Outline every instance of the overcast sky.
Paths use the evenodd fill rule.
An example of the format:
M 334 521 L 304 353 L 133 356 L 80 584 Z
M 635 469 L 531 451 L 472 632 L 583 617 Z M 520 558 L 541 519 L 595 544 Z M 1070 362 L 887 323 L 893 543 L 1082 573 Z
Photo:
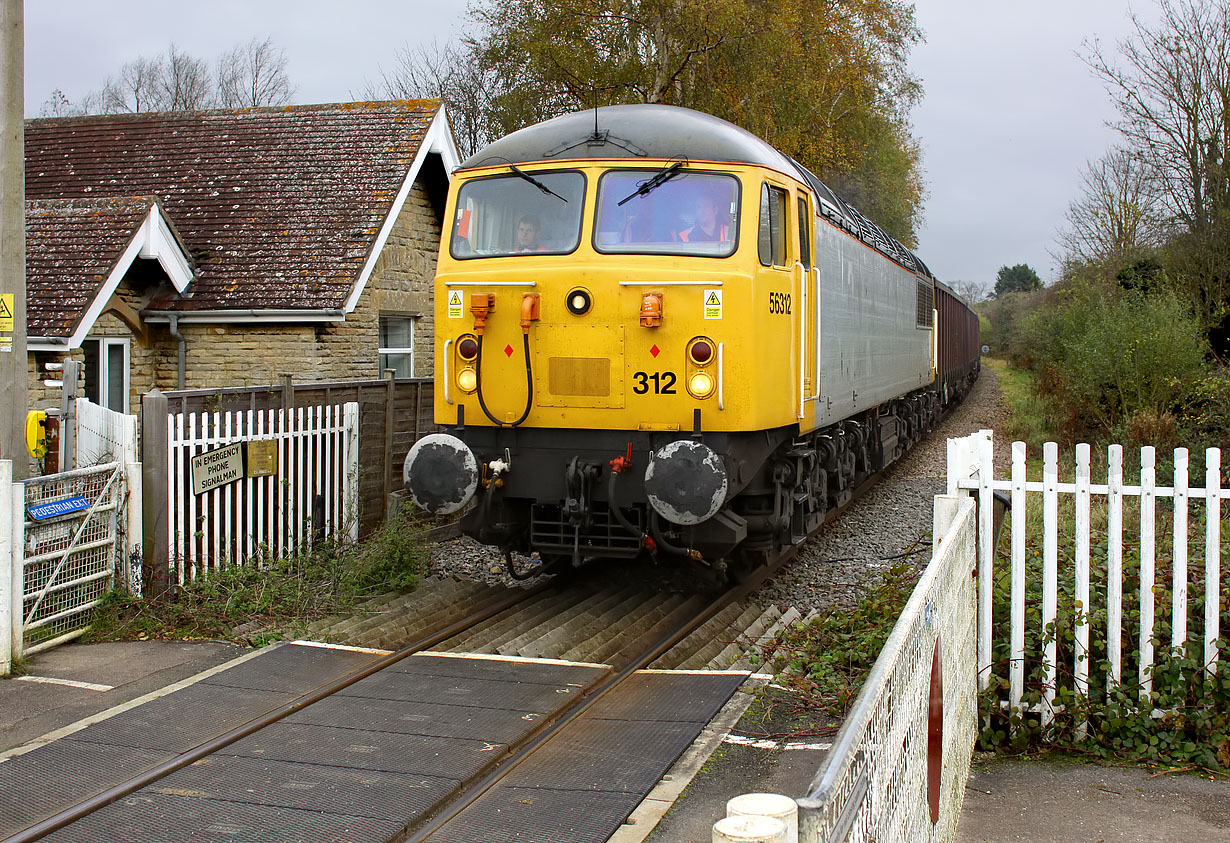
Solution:
M 1050 251 L 1085 161 L 1099 157 L 1115 139 L 1104 123 L 1115 116 L 1106 92 L 1077 56 L 1083 40 L 1096 36 L 1111 44 L 1129 32 L 1126 0 L 1032 0 L 1028 4 L 995 0 L 916 0 L 917 17 L 927 40 L 914 51 L 910 66 L 923 82 L 925 98 L 912 117 L 922 147 L 928 194 L 918 252 L 942 280 L 991 284 L 999 266 L 1028 262 L 1048 281 L 1055 277 Z M 34 117 L 54 89 L 62 89 L 71 101 L 96 88 L 126 61 L 163 52 L 172 41 L 185 52 L 210 60 L 241 41 L 269 35 L 286 52 L 297 103 L 335 102 L 355 98 L 402 45 L 448 39 L 464 21 L 464 3 L 451 0 L 274 0 L 152 4 L 145 0 L 38 0 L 26 3 L 26 113 Z M 1132 6 L 1149 20 L 1154 17 L 1152 0 L 1139 0 Z

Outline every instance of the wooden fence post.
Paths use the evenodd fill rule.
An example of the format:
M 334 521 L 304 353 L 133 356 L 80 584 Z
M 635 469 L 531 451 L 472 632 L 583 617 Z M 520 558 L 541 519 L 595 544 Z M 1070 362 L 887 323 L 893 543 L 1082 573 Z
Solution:
M 294 406 L 294 392 L 293 375 L 290 373 L 281 373 L 279 375 L 282 388 L 282 409 L 288 411 Z
M 141 422 L 142 426 L 142 498 L 143 592 L 146 597 L 157 597 L 167 592 L 170 586 L 170 549 L 168 484 L 169 408 L 166 396 L 155 389 L 142 396 Z M 188 490 L 180 489 L 173 492 L 182 495 Z
M 79 363 L 71 358 L 65 360 L 63 366 L 60 422 L 59 459 L 59 471 L 68 471 L 78 468 L 76 449 L 77 417 L 78 377 Z
M 380 510 L 387 513 L 389 509 L 389 504 L 393 491 L 393 469 L 392 465 L 393 447 L 393 435 L 395 420 L 394 404 L 395 394 L 395 369 L 385 369 L 383 374 L 387 384 L 385 414 L 385 423 L 383 449 L 383 505 Z

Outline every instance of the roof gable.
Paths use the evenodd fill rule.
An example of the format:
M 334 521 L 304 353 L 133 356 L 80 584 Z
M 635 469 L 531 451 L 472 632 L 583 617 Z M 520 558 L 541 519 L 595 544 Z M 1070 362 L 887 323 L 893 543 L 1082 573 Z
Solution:
M 26 201 L 27 285 L 27 330 L 33 351 L 46 345 L 78 347 L 134 262 L 140 257 L 157 261 L 177 291 L 183 293 L 192 279 L 192 262 L 156 199 L 150 196 L 108 198 L 37 200 Z
M 238 309 L 343 309 L 361 283 L 389 218 L 400 208 L 441 104 L 435 100 L 355 103 L 285 108 L 31 120 L 26 125 L 26 197 L 34 201 L 130 197 L 136 194 L 156 196 L 175 226 L 195 270 L 192 297 L 151 303 L 152 308 L 187 312 Z

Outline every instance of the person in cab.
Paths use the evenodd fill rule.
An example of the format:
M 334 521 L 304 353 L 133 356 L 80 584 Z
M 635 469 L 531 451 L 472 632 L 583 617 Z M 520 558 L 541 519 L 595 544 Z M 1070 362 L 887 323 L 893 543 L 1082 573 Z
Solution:
M 697 199 L 695 209 L 695 221 L 692 226 L 680 231 L 678 235 L 680 241 L 689 243 L 729 241 L 730 237 L 729 223 L 719 212 L 717 201 L 709 193 L 702 193 Z

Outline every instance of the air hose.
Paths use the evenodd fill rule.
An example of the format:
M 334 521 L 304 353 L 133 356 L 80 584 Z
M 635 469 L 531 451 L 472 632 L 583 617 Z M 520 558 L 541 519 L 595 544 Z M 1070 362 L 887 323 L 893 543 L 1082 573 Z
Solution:
M 527 397 L 524 411 L 518 419 L 512 422 L 503 422 L 497 419 L 490 411 L 485 402 L 483 394 L 482 362 L 483 334 L 479 333 L 477 338 L 476 381 L 477 394 L 481 409 L 490 421 L 498 426 L 516 427 L 523 423 L 528 416 L 533 402 L 533 388 L 532 371 L 529 347 L 528 332 L 523 332 L 523 352 L 525 360 Z

